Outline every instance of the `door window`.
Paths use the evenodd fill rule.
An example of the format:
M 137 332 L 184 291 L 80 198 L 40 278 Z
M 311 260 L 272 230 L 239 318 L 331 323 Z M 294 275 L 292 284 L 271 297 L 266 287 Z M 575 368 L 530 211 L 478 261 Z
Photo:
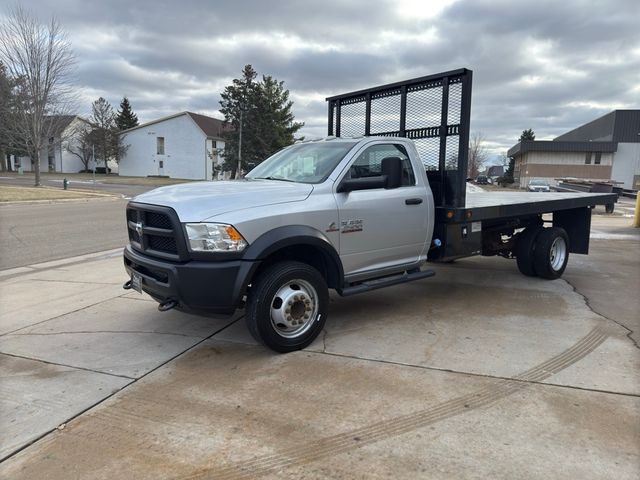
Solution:
M 351 166 L 345 178 L 360 178 L 378 176 L 382 175 L 381 168 L 382 159 L 389 157 L 399 157 L 402 162 L 402 177 L 401 186 L 410 186 L 415 185 L 415 177 L 409 157 L 403 145 L 395 144 L 382 144 L 369 147 L 360 154 Z

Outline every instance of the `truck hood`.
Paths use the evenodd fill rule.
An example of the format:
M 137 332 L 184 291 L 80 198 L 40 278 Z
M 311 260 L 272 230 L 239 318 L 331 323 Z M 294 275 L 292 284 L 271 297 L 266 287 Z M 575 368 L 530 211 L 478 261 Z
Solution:
M 262 206 L 301 201 L 305 200 L 313 190 L 313 185 L 306 184 L 267 180 L 241 180 L 237 181 L 225 181 L 197 182 L 161 187 L 134 197 L 134 202 L 171 207 L 176 211 L 181 222 L 201 222 L 216 216 L 233 211 Z

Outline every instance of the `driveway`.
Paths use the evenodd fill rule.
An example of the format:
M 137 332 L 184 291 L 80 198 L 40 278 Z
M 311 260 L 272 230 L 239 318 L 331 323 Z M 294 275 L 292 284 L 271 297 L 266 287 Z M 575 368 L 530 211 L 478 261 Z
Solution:
M 625 236 L 592 240 L 592 256 L 572 256 L 565 279 L 552 282 L 520 276 L 513 262 L 498 258 L 474 258 L 436 267 L 436 277 L 350 298 L 332 296 L 331 315 L 322 336 L 306 350 L 285 355 L 275 354 L 253 342 L 244 325 L 241 311 L 233 318 L 203 318 L 172 311 L 161 314 L 147 297 L 121 290 L 124 274 L 117 250 L 57 264 L 33 265 L 28 273 L 5 275 L 0 286 L 2 297 L 0 353 L 2 458 L 0 477 L 13 479 L 124 478 L 228 479 L 263 478 L 639 478 L 640 462 L 640 352 L 631 332 L 640 307 L 637 291 L 640 280 L 640 236 L 621 219 L 594 220 L 597 232 Z

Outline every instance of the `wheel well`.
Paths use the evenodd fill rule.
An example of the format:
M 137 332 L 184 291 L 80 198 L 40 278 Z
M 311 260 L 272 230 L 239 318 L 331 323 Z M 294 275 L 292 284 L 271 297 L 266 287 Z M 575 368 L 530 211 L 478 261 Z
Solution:
M 343 279 L 341 279 L 340 270 L 334 259 L 326 252 L 320 248 L 309 245 L 294 245 L 285 247 L 270 254 L 266 259 L 262 261 L 259 267 L 252 277 L 255 278 L 266 268 L 280 261 L 291 260 L 297 261 L 310 265 L 320 272 L 330 288 L 341 288 Z

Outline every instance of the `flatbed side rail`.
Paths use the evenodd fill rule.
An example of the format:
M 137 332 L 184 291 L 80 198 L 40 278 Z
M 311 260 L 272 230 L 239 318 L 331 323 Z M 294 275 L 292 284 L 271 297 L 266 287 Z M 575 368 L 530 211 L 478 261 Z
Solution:
M 452 208 L 444 207 L 436 209 L 436 222 L 450 224 L 523 217 L 529 215 L 538 215 L 565 210 L 611 204 L 616 202 L 617 194 L 588 194 L 575 192 L 569 193 L 536 193 L 532 195 L 527 193 L 520 194 L 514 193 L 503 194 L 491 192 L 484 194 L 471 194 L 475 196 L 480 196 L 488 201 L 477 203 L 471 200 L 465 208 Z M 509 197 L 505 195 L 511 195 L 515 201 L 508 201 Z
M 465 206 L 471 99 L 472 71 L 464 68 L 338 95 L 328 98 L 328 135 L 340 137 L 376 136 L 407 137 L 414 141 L 430 182 L 436 206 L 461 207 Z

